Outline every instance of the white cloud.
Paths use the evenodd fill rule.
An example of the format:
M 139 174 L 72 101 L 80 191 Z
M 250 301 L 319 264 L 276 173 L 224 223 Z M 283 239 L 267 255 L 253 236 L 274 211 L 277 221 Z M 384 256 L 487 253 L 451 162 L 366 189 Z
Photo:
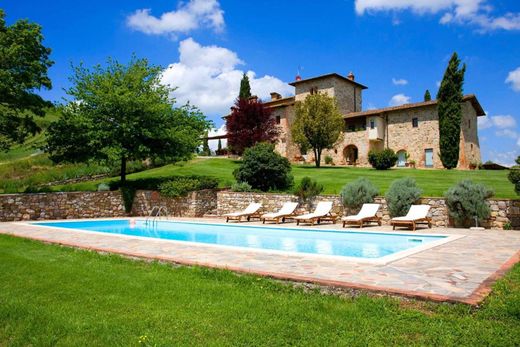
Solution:
M 410 103 L 411 99 L 412 98 L 403 94 L 397 94 L 393 96 L 389 102 L 389 106 L 399 106 L 405 104 Z
M 406 85 L 408 84 L 408 81 L 404 79 L 400 79 L 392 78 L 392 83 L 397 86 Z
M 224 29 L 225 24 L 222 10 L 217 0 L 191 0 L 187 2 L 180 2 L 177 10 L 163 13 L 160 17 L 153 16 L 150 9 L 140 9 L 136 11 L 131 15 L 127 17 L 127 25 L 136 30 L 148 34 L 170 34 L 175 35 L 179 33 L 187 33 L 193 30 L 203 27 L 210 28 L 218 32 Z
M 494 17 L 489 13 L 494 9 L 487 4 L 487 0 L 355 0 L 355 9 L 358 15 L 362 15 L 367 12 L 371 13 L 381 11 L 402 11 L 409 10 L 415 13 L 422 14 L 443 14 L 439 22 L 444 25 L 452 23 L 461 24 L 469 24 L 478 27 L 480 31 L 503 30 L 520 30 L 520 13 L 506 13 L 502 16 Z
M 512 128 L 516 127 L 516 121 L 514 117 L 510 115 L 497 115 L 495 116 L 486 116 L 478 118 L 478 125 L 480 129 L 487 129 L 493 127 L 500 129 Z
M 244 63 L 236 53 L 226 48 L 215 46 L 202 46 L 191 38 L 180 41 L 179 48 L 180 57 L 178 62 L 169 65 L 163 72 L 162 83 L 177 87 L 173 94 L 179 103 L 183 104 L 189 102 L 202 110 L 206 115 L 215 116 L 221 116 L 228 113 L 239 92 L 239 87 L 244 71 L 237 68 Z M 252 92 L 262 98 L 268 98 L 270 92 L 275 91 L 285 96 L 293 94 L 293 88 L 278 78 L 267 75 L 257 78 L 255 71 L 247 71 L 251 86 Z
M 509 73 L 507 79 L 506 78 L 505 82 L 511 84 L 511 88 L 516 91 L 520 92 L 520 67 L 518 67 L 518 68 L 510 72 Z
M 503 129 L 495 132 L 496 136 L 501 137 L 506 137 L 517 140 L 515 139 L 519 138 L 519 134 L 515 131 L 510 129 Z

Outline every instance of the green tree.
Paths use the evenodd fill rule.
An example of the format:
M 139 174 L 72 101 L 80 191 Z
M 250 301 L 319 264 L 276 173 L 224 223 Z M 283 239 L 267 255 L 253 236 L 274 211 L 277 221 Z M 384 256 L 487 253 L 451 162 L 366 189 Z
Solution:
M 147 60 L 133 57 L 127 66 L 109 58 L 106 68 L 99 65 L 90 70 L 81 66 L 75 67 L 71 82 L 72 86 L 67 92 L 73 99 L 64 109 L 64 115 L 49 127 L 46 150 L 54 161 L 120 160 L 120 176 L 122 185 L 126 180 L 126 165 L 128 160 L 161 159 L 174 162 L 189 159 L 197 147 L 201 145 L 201 139 L 211 125 L 197 109 L 188 105 L 174 108 L 175 100 L 169 96 L 174 89 L 160 84 L 161 68 L 149 65 Z
M 222 146 L 221 139 L 218 139 L 217 153 L 221 154 L 222 150 Z
M 291 166 L 287 158 L 283 157 L 274 151 L 274 145 L 269 143 L 259 143 L 254 146 L 246 149 L 243 155 L 241 164 L 238 168 L 234 170 L 233 174 L 237 182 L 246 182 L 254 189 L 258 189 L 263 191 L 274 190 L 281 190 L 286 189 L 292 186 L 294 180 L 291 174 Z
M 5 12 L 0 9 L 0 150 L 7 150 L 15 142 L 23 142 L 29 134 L 35 134 L 39 129 L 33 119 L 33 115 L 43 116 L 45 112 L 44 108 L 52 105 L 33 92 L 38 89 L 51 89 L 52 85 L 47 75 L 48 69 L 53 63 L 49 58 L 51 50 L 43 45 L 43 37 L 40 25 L 23 20 L 19 20 L 11 26 L 7 26 L 5 20 Z
M 202 150 L 201 154 L 204 156 L 211 156 L 211 151 L 209 147 L 208 134 L 208 132 L 206 132 L 203 139 Z
M 431 95 L 429 90 L 427 89 L 425 92 L 424 96 L 424 100 L 425 102 L 427 101 L 431 101 Z
M 303 102 L 296 102 L 296 115 L 292 130 L 292 135 L 295 142 L 302 148 L 302 152 L 306 152 L 306 149 L 311 148 L 314 153 L 315 163 L 316 167 L 320 167 L 322 151 L 325 149 L 331 149 L 338 140 L 344 127 L 344 121 L 342 116 L 338 109 L 335 99 L 324 93 L 316 93 L 318 94 L 308 95 Z
M 437 95 L 438 103 L 439 129 L 440 158 L 445 168 L 450 169 L 454 168 L 458 165 L 462 110 L 462 104 L 464 76 L 466 67 L 465 64 L 460 68 L 460 61 L 456 53 L 453 53 L 446 70 Z
M 247 73 L 244 73 L 240 84 L 239 99 L 249 99 L 251 96 L 251 90 L 249 78 L 246 74 Z

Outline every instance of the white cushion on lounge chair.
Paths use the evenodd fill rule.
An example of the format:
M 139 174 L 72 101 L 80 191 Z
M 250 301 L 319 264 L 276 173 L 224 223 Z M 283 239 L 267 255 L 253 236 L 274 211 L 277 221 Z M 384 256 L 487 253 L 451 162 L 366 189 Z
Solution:
M 406 216 L 398 217 L 393 218 L 392 221 L 412 221 L 424 219 L 428 216 L 428 213 L 430 209 L 430 205 L 412 205 L 409 210 Z
M 316 207 L 314 212 L 302 215 L 295 217 L 295 219 L 306 220 L 304 219 L 316 218 L 325 216 L 330 213 L 331 209 L 332 211 L 333 202 L 319 202 Z
M 286 202 L 281 208 L 278 212 L 269 213 L 262 215 L 262 218 L 275 218 L 283 216 L 285 216 L 293 214 L 296 209 L 298 205 L 298 203 L 294 202 Z
M 376 217 L 376 215 L 381 205 L 380 204 L 370 203 L 365 203 L 357 215 L 353 215 L 347 216 L 342 218 L 342 220 L 347 221 L 359 221 L 365 218 Z
M 262 206 L 262 204 L 258 203 L 250 203 L 250 204 L 247 208 L 242 211 L 225 214 L 223 215 L 227 217 L 228 216 L 233 217 L 244 216 L 253 214 L 259 210 Z

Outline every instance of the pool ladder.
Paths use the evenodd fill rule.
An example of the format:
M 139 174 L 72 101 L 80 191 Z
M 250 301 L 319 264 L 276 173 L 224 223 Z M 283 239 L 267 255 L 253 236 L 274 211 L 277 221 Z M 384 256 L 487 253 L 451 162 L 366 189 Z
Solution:
M 161 217 L 161 212 L 163 212 L 165 217 L 168 216 L 168 211 L 166 207 L 164 206 L 154 206 L 150 212 L 149 216 L 146 217 L 145 221 L 145 225 L 153 225 L 157 223 L 157 219 Z

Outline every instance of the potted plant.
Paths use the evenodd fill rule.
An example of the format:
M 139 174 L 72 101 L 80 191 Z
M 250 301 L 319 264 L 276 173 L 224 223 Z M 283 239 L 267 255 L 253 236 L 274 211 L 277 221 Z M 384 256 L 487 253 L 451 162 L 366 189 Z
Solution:
M 408 160 L 408 163 L 407 163 L 409 167 L 414 168 L 416 167 L 416 161 L 412 159 L 413 160 Z

